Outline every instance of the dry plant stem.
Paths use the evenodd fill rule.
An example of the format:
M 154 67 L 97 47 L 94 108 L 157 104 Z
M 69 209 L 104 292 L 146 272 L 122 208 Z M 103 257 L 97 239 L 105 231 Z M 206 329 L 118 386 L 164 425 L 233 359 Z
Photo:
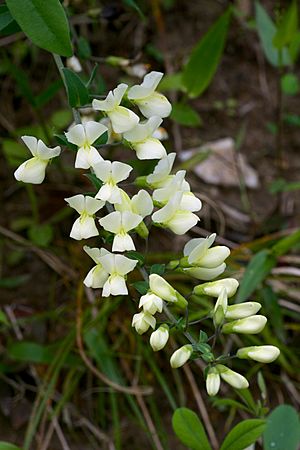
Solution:
M 135 395 L 148 395 L 152 393 L 152 387 L 128 387 L 120 385 L 114 382 L 96 368 L 86 354 L 84 348 L 82 337 L 82 304 L 83 286 L 81 282 L 78 288 L 77 301 L 76 328 L 76 340 L 80 356 L 87 367 L 96 377 L 109 386 L 115 390 L 126 394 Z
M 183 365 L 183 369 L 192 389 L 194 396 L 196 402 L 201 415 L 206 427 L 207 432 L 209 436 L 213 449 L 215 450 L 219 449 L 219 444 L 213 427 L 208 414 L 206 407 L 196 383 L 192 371 L 188 365 Z

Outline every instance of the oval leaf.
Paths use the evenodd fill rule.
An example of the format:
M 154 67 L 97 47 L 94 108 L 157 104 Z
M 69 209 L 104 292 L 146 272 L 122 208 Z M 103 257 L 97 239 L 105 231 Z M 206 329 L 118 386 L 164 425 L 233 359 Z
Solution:
M 297 449 L 300 442 L 300 424 L 298 415 L 295 409 L 289 405 L 280 405 L 267 417 L 267 423 L 263 438 L 264 442 L 264 450 L 280 450 L 284 449 L 293 450 Z
M 224 47 L 231 14 L 231 9 L 229 8 L 213 25 L 196 46 L 193 50 L 189 59 L 183 71 L 182 77 L 182 81 L 190 97 L 197 97 L 208 87 L 213 77 L 219 63 Z
M 22 30 L 35 45 L 51 52 L 64 56 L 70 56 L 73 54 L 68 23 L 64 10 L 59 0 L 7 0 L 6 3 L 12 16 L 16 21 Z
M 194 412 L 187 408 L 178 408 L 173 415 L 172 422 L 173 428 L 177 436 L 183 444 L 189 447 L 194 450 L 212 450 L 210 445 L 203 426 L 199 418 Z
M 7 442 L 1 441 L 0 442 L 0 450 L 21 450 L 21 448 L 13 444 Z
M 65 68 L 62 70 L 64 75 L 66 84 L 69 104 L 72 107 L 76 107 L 86 105 L 89 101 L 89 95 L 88 90 L 85 85 L 77 74 L 69 69 Z
M 228 433 L 223 442 L 221 446 L 220 450 L 243 450 L 247 447 L 254 443 L 262 434 L 266 426 L 266 421 L 258 419 L 249 419 L 241 422 L 237 425 Z

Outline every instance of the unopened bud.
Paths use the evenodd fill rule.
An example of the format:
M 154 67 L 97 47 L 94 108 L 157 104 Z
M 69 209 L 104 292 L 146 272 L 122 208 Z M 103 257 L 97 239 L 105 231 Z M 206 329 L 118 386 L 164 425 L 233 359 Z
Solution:
M 260 315 L 255 315 L 249 317 L 224 324 L 222 328 L 222 332 L 227 334 L 231 333 L 252 334 L 256 334 L 261 332 L 265 326 L 267 321 L 267 317 Z
M 150 327 L 154 329 L 155 328 L 156 320 L 152 315 L 146 312 L 143 311 L 134 315 L 132 321 L 132 325 L 136 330 L 138 334 L 142 334 L 146 332 L 149 328 Z
M 217 365 L 216 368 L 220 374 L 220 375 L 222 379 L 233 387 L 237 389 L 244 389 L 248 388 L 249 384 L 246 378 L 240 374 L 230 369 L 223 365 Z
M 162 298 L 163 300 L 174 303 L 179 307 L 184 308 L 187 306 L 187 302 L 184 297 L 175 290 L 165 279 L 160 276 L 156 274 L 151 274 L 149 277 L 149 281 L 150 289 L 153 293 Z
M 154 315 L 157 311 L 162 312 L 163 304 L 163 302 L 161 298 L 154 294 L 150 292 L 147 293 L 140 298 L 139 307 L 143 307 L 143 310 L 151 315 Z
M 153 350 L 154 351 L 158 351 L 164 348 L 169 338 L 169 329 L 168 325 L 164 324 L 158 328 L 158 329 L 153 332 L 152 333 L 150 337 L 150 344 Z
M 191 344 L 187 344 L 176 350 L 171 357 L 170 362 L 172 368 L 178 368 L 184 365 L 188 360 L 192 354 L 193 352 L 193 348 Z
M 223 289 L 220 294 L 215 305 L 214 312 L 214 322 L 216 326 L 220 325 L 224 320 L 226 313 L 228 305 L 227 298 L 227 294 L 226 289 Z
M 224 278 L 226 279 L 219 280 L 212 282 L 205 283 L 197 286 L 194 289 L 194 293 L 197 295 L 205 294 L 206 295 L 214 297 L 218 297 L 223 289 L 226 289 L 227 295 L 229 297 L 233 296 L 236 292 L 239 285 L 238 281 L 236 279 L 230 278 Z
M 209 396 L 213 396 L 217 395 L 218 392 L 220 387 L 220 376 L 218 370 L 214 367 L 209 370 L 206 380 L 206 389 Z
M 227 311 L 225 316 L 227 320 L 233 320 L 245 318 L 256 314 L 261 308 L 261 304 L 257 302 L 244 302 L 246 303 L 242 303 L 228 306 Z
M 236 356 L 241 359 L 251 359 L 259 362 L 266 363 L 270 363 L 277 359 L 280 353 L 280 350 L 275 346 L 270 345 L 266 345 L 264 346 L 257 346 L 245 347 L 238 350 Z

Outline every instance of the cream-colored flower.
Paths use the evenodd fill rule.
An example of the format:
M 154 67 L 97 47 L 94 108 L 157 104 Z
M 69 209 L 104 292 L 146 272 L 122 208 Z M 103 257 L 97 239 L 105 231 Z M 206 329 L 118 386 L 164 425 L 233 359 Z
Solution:
M 77 240 L 86 239 L 90 237 L 96 236 L 99 234 L 97 228 L 95 224 L 94 214 L 104 206 L 104 202 L 91 197 L 80 194 L 65 199 L 66 202 L 80 214 L 80 217 L 75 221 L 73 225 L 70 233 L 70 237 Z

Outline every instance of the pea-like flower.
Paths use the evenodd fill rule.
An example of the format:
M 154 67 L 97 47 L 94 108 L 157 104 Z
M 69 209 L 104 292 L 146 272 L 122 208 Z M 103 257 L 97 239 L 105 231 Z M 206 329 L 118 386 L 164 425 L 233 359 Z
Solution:
M 158 329 L 153 332 L 152 333 L 150 337 L 150 344 L 154 352 L 159 351 L 164 348 L 169 338 L 169 328 L 167 324 L 162 324 Z
M 99 235 L 98 230 L 95 224 L 94 214 L 104 206 L 104 202 L 89 196 L 85 196 L 81 194 L 76 195 L 65 199 L 69 206 L 76 210 L 81 216 L 75 221 L 73 225 L 70 233 L 70 237 L 77 240 L 85 239 Z
M 127 233 L 132 230 L 138 226 L 142 220 L 142 217 L 136 214 L 126 211 L 123 212 L 115 211 L 106 216 L 99 220 L 100 225 L 106 230 L 115 234 L 113 242 L 112 251 L 116 251 L 135 250 L 135 246 L 131 236 Z
M 96 148 L 93 145 L 98 138 L 103 135 L 107 131 L 107 127 L 100 123 L 93 121 L 89 121 L 82 124 L 78 124 L 72 127 L 69 131 L 65 133 L 67 139 L 70 143 L 75 144 L 78 148 L 75 161 L 75 168 L 79 168 L 86 169 L 90 168 L 98 162 L 102 161 L 103 159 Z
M 238 373 L 234 371 L 223 365 L 218 365 L 217 364 L 216 369 L 219 373 L 222 379 L 227 383 L 233 387 L 237 389 L 244 389 L 248 388 L 249 384 L 246 378 Z
M 243 302 L 245 303 L 236 304 L 228 306 L 225 316 L 227 320 L 235 320 L 245 318 L 256 314 L 261 308 L 261 304 L 257 302 Z
M 154 315 L 158 310 L 158 312 L 162 312 L 163 306 L 163 300 L 158 296 L 150 292 L 148 292 L 140 298 L 139 307 L 143 307 L 144 311 L 150 313 L 148 314 Z
M 103 286 L 102 296 L 107 297 L 111 295 L 127 295 L 128 291 L 125 280 L 126 275 L 134 269 L 137 263 L 137 261 L 126 257 L 123 255 L 109 253 L 99 258 L 99 260 L 103 268 L 103 270 L 107 272 L 108 276 Z
M 136 85 L 132 87 L 128 90 L 128 99 L 137 105 L 143 115 L 147 118 L 154 116 L 158 116 L 162 118 L 169 116 L 171 112 L 172 108 L 170 103 L 165 96 L 155 91 L 163 75 L 164 74 L 160 72 L 152 71 L 144 77 L 144 79 L 141 85 Z
M 143 160 L 156 159 L 160 159 L 167 156 L 166 150 L 162 144 L 158 139 L 153 137 L 153 134 L 160 124 L 161 124 L 162 120 L 160 117 L 155 116 L 149 118 L 146 122 L 137 124 L 134 128 L 127 132 L 123 134 L 124 139 L 129 142 L 132 148 L 136 151 L 136 155 L 138 159 Z
M 149 193 L 145 190 L 141 190 L 135 195 L 131 199 L 128 195 L 124 190 L 120 189 L 119 188 L 119 192 L 121 197 L 121 202 L 114 205 L 115 209 L 121 212 L 126 211 L 130 211 L 133 213 L 137 214 L 143 218 L 151 214 L 153 210 L 153 204 L 152 199 Z
M 220 387 L 220 376 L 218 370 L 214 367 L 213 367 L 209 369 L 206 379 L 206 389 L 209 396 L 213 396 L 217 395 L 218 392 Z
M 184 257 L 181 261 L 182 266 L 189 265 L 193 266 L 182 269 L 187 273 L 196 278 L 207 281 L 214 279 L 224 272 L 226 265 L 224 261 L 230 254 L 230 249 L 225 246 L 217 246 L 210 248 L 214 241 L 217 234 L 213 234 L 206 238 L 198 238 L 190 240 L 184 247 Z
M 45 174 L 46 168 L 50 160 L 60 154 L 61 148 L 58 146 L 52 149 L 46 146 L 42 140 L 37 140 L 37 138 L 32 136 L 23 136 L 21 138 L 30 151 L 33 156 L 34 157 L 26 161 L 19 166 L 14 173 L 15 178 L 19 181 L 22 181 L 26 183 L 41 184 L 45 178 Z
M 150 326 L 153 330 L 154 329 L 156 324 L 156 319 L 150 314 L 147 312 L 143 311 L 139 313 L 138 313 L 133 316 L 132 322 L 132 326 L 136 329 L 137 333 L 141 335 L 142 334 L 146 332 L 149 328 Z
M 191 344 L 186 344 L 178 349 L 173 353 L 171 357 L 170 362 L 172 368 L 178 368 L 184 365 L 190 358 L 193 352 L 193 348 Z
M 146 178 L 146 180 L 149 186 L 154 189 L 164 187 L 173 179 L 174 175 L 170 175 L 175 159 L 177 153 L 169 153 L 166 157 L 162 158 L 155 167 L 153 173 L 148 175 Z
M 96 195 L 95 198 L 110 202 L 112 204 L 121 202 L 120 188 L 116 185 L 123 180 L 127 179 L 132 169 L 130 165 L 117 161 L 112 162 L 104 160 L 92 166 L 97 177 L 104 183 Z
M 198 216 L 191 212 L 187 210 L 181 209 L 181 204 L 183 193 L 178 191 L 169 201 L 164 207 L 152 214 L 152 218 L 153 222 L 158 224 L 164 227 L 168 228 L 176 234 L 181 235 L 185 234 L 191 228 L 196 225 L 199 220 Z
M 150 274 L 149 279 L 149 284 L 150 290 L 147 292 L 154 294 L 164 300 L 171 303 L 175 304 L 181 308 L 185 308 L 187 306 L 187 302 L 185 298 L 168 283 L 164 278 L 157 274 Z
M 218 297 L 221 293 L 223 289 L 226 289 L 227 294 L 228 298 L 232 297 L 236 292 L 239 285 L 238 280 L 231 278 L 226 278 L 212 282 L 204 283 L 199 285 L 194 288 L 194 293 L 197 295 L 201 295 L 203 294 L 214 297 Z
M 96 289 L 98 288 L 102 288 L 107 280 L 109 275 L 107 271 L 103 267 L 101 261 L 101 257 L 105 256 L 105 255 L 110 253 L 106 249 L 102 248 L 101 249 L 97 248 L 91 248 L 87 246 L 82 247 L 86 253 L 91 257 L 96 264 L 88 273 L 85 278 L 83 282 L 86 286 L 92 288 Z
M 99 110 L 105 112 L 110 119 L 112 124 L 113 131 L 116 133 L 123 133 L 135 127 L 139 121 L 139 117 L 132 111 L 127 108 L 120 106 L 121 101 L 128 87 L 125 83 L 120 83 L 114 90 L 109 92 L 105 100 L 93 99 L 92 106 L 95 110 Z
M 246 347 L 240 348 L 237 352 L 236 356 L 241 359 L 251 359 L 263 363 L 270 363 L 277 359 L 280 354 L 280 350 L 276 347 L 271 345 L 264 345 L 262 346 L 256 346 Z
M 249 334 L 256 334 L 261 332 L 265 326 L 267 321 L 267 317 L 260 315 L 253 315 L 243 319 L 237 320 L 224 324 L 222 328 L 222 332 L 226 334 L 232 333 Z

